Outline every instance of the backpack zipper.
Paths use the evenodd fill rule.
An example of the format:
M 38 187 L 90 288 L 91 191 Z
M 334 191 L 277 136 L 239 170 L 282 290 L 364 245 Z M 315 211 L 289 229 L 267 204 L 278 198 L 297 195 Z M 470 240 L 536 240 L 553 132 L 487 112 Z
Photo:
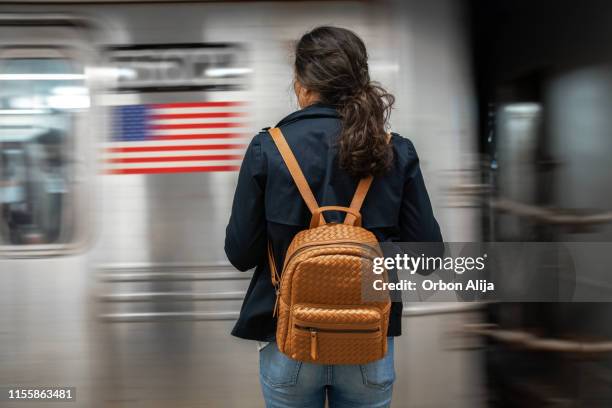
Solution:
M 311 356 L 314 361 L 318 358 L 318 348 L 317 331 L 313 329 L 310 330 L 311 344 Z
M 318 356 L 318 333 L 341 333 L 345 334 L 362 333 L 374 333 L 380 331 L 380 328 L 366 329 L 336 329 L 322 328 L 303 326 L 297 324 L 293 326 L 299 330 L 306 331 L 310 332 L 310 355 L 313 360 L 317 360 Z
M 299 325 L 294 325 L 294 327 L 300 330 L 308 331 L 312 331 L 324 333 L 374 333 L 380 331 L 380 328 L 362 329 L 337 329 L 323 328 L 311 327 Z

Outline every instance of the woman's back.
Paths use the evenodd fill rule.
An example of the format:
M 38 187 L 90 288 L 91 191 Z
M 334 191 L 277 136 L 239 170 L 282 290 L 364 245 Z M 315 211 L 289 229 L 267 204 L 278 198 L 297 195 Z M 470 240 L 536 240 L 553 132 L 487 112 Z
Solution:
M 272 243 L 277 265 L 283 265 L 283 256 L 296 233 L 308 227 L 311 215 L 298 190 L 269 133 L 264 130 L 254 137 L 245 155 L 226 237 L 225 250 L 231 263 L 242 271 L 256 267 L 253 281 L 247 293 L 241 315 L 232 333 L 239 337 L 268 341 L 274 338 L 275 325 L 272 316 L 275 297 L 265 256 L 268 240 Z M 390 142 L 393 153 L 393 162 L 386 174 L 375 177 L 362 208 L 363 226 L 374 233 L 379 241 L 422 242 L 441 241 L 440 229 L 434 217 L 419 165 L 418 158 L 411 141 L 393 133 Z M 320 206 L 335 205 L 348 206 L 354 194 L 359 179 L 349 174 L 338 165 L 337 140 L 341 123 L 337 111 L 331 106 L 317 103 L 289 115 L 278 123 L 306 178 Z M 389 331 L 392 337 L 401 333 L 401 303 L 394 303 Z M 325 216 L 328 222 L 342 222 L 344 214 L 329 211 Z

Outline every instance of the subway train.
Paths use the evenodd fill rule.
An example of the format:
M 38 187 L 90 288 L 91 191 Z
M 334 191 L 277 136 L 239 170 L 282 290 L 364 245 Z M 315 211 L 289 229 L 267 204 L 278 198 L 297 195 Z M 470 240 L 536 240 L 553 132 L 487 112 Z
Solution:
M 94 407 L 261 407 L 256 344 L 229 336 L 251 275 L 234 270 L 225 257 L 222 243 L 243 151 L 260 128 L 271 126 L 298 106 L 292 96 L 291 48 L 298 36 L 316 25 L 333 24 L 351 28 L 364 38 L 369 50 L 371 74 L 398 98 L 391 120 L 392 129 L 415 142 L 434 208 L 446 241 L 466 242 L 480 240 L 480 209 L 447 200 L 449 190 L 478 182 L 478 163 L 469 52 L 461 7 L 452 0 L 430 2 L 344 2 L 57 2 L 31 1 L 0 5 L 0 386 L 25 388 L 47 386 L 76 387 L 76 402 L 65 406 Z M 405 304 L 403 335 L 396 343 L 395 407 L 477 407 L 485 405 L 482 341 L 461 335 L 462 326 L 483 321 L 481 303 L 426 302 Z M 4 400 L 1 406 L 18 407 L 24 403 Z

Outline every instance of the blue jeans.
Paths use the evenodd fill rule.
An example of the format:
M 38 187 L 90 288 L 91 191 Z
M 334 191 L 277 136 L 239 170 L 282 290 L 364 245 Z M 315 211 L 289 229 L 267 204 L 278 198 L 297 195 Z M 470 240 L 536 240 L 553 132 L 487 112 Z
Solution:
M 293 407 L 308 408 L 321 408 L 325 406 L 325 399 L 328 398 L 329 408 L 376 408 L 389 407 L 391 402 L 393 383 L 395 378 L 394 363 L 394 345 L 393 338 L 388 338 L 388 353 L 383 359 L 364 365 L 321 365 L 301 362 L 291 359 L 278 350 L 276 343 L 272 342 L 260 351 L 260 380 L 265 401 L 267 408 L 289 408 Z

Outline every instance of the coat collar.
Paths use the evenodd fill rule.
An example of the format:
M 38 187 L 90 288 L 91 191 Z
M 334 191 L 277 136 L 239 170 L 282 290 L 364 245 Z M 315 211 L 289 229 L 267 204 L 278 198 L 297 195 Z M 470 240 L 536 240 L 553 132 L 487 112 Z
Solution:
M 279 127 L 303 119 L 309 118 L 340 117 L 336 109 L 331 105 L 320 103 L 315 103 L 300 110 L 294 112 L 290 114 L 281 120 L 275 127 Z

